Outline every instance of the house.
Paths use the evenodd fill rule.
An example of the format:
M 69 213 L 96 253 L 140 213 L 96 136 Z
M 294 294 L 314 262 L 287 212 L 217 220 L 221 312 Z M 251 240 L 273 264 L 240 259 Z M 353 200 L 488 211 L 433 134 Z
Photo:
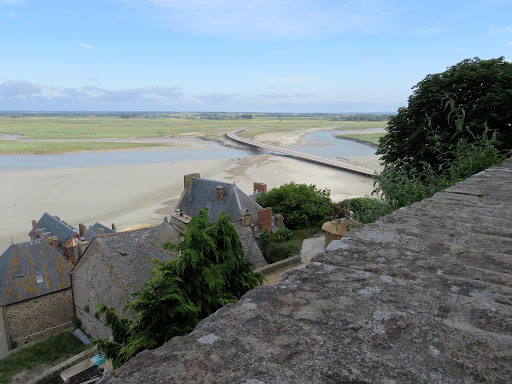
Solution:
M 61 221 L 58 216 L 53 216 L 45 212 L 38 221 L 32 219 L 32 229 L 27 235 L 33 240 L 55 236 L 57 236 L 59 248 L 62 244 L 71 243 L 75 239 L 79 237 L 79 230 L 68 225 L 65 221 Z
M 253 232 L 255 229 L 261 231 L 265 230 L 272 232 L 272 209 L 262 207 L 242 191 L 234 184 L 200 178 L 198 173 L 184 175 L 184 189 L 177 205 L 177 212 L 171 215 L 171 223 L 177 229 L 182 231 L 186 228 L 191 217 L 197 216 L 202 208 L 208 208 L 208 218 L 210 222 L 216 221 L 221 213 L 228 215 L 238 234 L 247 253 L 247 260 L 251 261 L 257 268 L 267 265 L 256 243 Z
M 57 240 L 49 238 L 36 240 L 11 245 L 0 257 L 0 358 L 4 357 L 8 351 L 26 343 L 71 326 L 73 318 L 73 302 L 69 274 L 73 265 L 57 252 Z
M 162 247 L 166 242 L 177 243 L 181 234 L 169 224 L 166 217 L 163 223 L 155 227 L 95 236 L 71 272 L 72 288 L 74 301 L 75 315 L 82 323 L 82 329 L 94 338 L 110 336 L 111 330 L 105 325 L 104 317 L 95 317 L 98 304 L 103 303 L 108 307 L 112 307 L 119 316 L 130 317 L 130 312 L 124 313 L 125 305 L 131 300 L 134 293 L 141 290 L 144 283 L 149 279 L 154 266 L 151 260 L 155 258 L 164 261 L 176 256 L 169 251 L 165 251 Z
M 106 234 L 110 234 L 116 232 L 115 225 L 113 224 L 111 229 L 100 223 L 97 222 L 93 225 L 88 227 L 80 237 L 83 237 L 85 241 L 90 242 L 88 243 L 92 242 L 93 238 L 96 236 Z M 81 229 L 80 227 L 80 232 L 82 232 L 82 228 L 81 226 L 84 224 L 80 224 Z

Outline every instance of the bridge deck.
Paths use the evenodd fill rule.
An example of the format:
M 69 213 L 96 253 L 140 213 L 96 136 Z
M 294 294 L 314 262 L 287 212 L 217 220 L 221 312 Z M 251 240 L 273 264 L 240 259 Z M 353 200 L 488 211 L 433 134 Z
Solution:
M 364 176 L 373 177 L 374 171 L 365 168 L 350 164 L 326 158 L 292 150 L 267 144 L 258 142 L 256 141 L 239 137 L 236 133 L 243 131 L 244 130 L 236 130 L 238 131 L 233 131 L 227 134 L 228 137 L 233 140 L 251 146 L 265 149 L 284 154 L 300 159 L 316 163 L 351 172 Z

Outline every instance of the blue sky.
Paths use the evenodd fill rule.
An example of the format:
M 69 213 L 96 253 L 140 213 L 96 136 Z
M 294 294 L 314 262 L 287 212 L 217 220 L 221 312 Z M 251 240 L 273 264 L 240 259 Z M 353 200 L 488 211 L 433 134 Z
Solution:
M 36 110 L 69 111 L 88 110 L 151 111 L 356 112 L 391 112 L 406 104 L 412 86 L 429 74 L 440 72 L 464 59 L 477 56 L 485 60 L 501 56 L 512 61 L 512 0 L 453 1 L 371 0 L 348 1 L 315 0 L 106 0 L 100 1 L 0 0 L 0 110 Z

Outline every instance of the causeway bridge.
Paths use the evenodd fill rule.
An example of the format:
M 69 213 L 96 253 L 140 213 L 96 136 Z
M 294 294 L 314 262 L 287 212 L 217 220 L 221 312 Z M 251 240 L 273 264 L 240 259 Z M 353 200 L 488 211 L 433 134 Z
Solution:
M 319 164 L 328 166 L 342 170 L 351 172 L 368 177 L 373 177 L 374 171 L 351 164 L 331 159 L 305 153 L 284 148 L 267 144 L 240 137 L 236 134 L 245 130 L 237 130 L 228 133 L 227 136 L 234 141 L 255 147 L 265 149 L 290 156 L 295 158 L 312 162 Z

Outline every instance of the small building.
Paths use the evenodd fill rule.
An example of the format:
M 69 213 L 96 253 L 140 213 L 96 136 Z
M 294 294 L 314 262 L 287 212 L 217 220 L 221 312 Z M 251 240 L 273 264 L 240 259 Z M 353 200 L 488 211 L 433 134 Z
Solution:
M 65 221 L 61 221 L 58 216 L 53 216 L 45 212 L 38 221 L 32 219 L 32 229 L 27 235 L 33 240 L 55 236 L 58 240 L 59 247 L 66 243 L 71 244 L 71 242 L 79 237 L 79 230 L 69 225 Z
M 167 242 L 178 243 L 181 234 L 171 226 L 166 218 L 163 223 L 155 227 L 95 236 L 71 272 L 72 286 L 75 312 L 75 316 L 81 321 L 83 330 L 94 338 L 111 336 L 111 330 L 105 324 L 103 317 L 96 317 L 97 305 L 102 303 L 109 307 L 114 308 L 118 316 L 131 317 L 130 312 L 124 312 L 125 305 L 132 299 L 132 295 L 140 290 L 145 282 L 149 279 L 154 266 L 151 260 L 155 258 L 165 262 L 176 255 L 161 248 Z
M 57 244 L 50 239 L 41 239 L 12 245 L 0 256 L 0 358 L 4 357 L 8 351 L 20 346 L 71 326 L 74 316 L 69 274 L 72 268 L 72 264 L 56 251 Z
M 111 229 L 100 223 L 96 222 L 94 225 L 90 226 L 86 229 L 81 237 L 83 237 L 85 241 L 90 242 L 88 243 L 92 242 L 93 238 L 100 235 L 109 234 L 116 232 L 114 224 L 112 225 L 114 228 Z
M 338 219 L 327 222 L 323 224 L 322 229 L 325 233 L 325 248 L 334 240 L 340 240 L 344 234 L 354 227 L 358 225 L 358 221 L 351 219 Z
M 182 232 L 188 225 L 190 218 L 197 216 L 200 210 L 206 207 L 208 211 L 208 218 L 210 222 L 216 221 L 221 213 L 228 215 L 238 234 L 247 253 L 246 258 L 254 264 L 256 268 L 263 267 L 267 264 L 257 245 L 254 235 L 254 230 L 272 232 L 272 208 L 263 208 L 241 190 L 234 184 L 200 178 L 199 173 L 184 175 L 184 189 L 177 205 L 177 212 L 171 215 L 171 224 Z

